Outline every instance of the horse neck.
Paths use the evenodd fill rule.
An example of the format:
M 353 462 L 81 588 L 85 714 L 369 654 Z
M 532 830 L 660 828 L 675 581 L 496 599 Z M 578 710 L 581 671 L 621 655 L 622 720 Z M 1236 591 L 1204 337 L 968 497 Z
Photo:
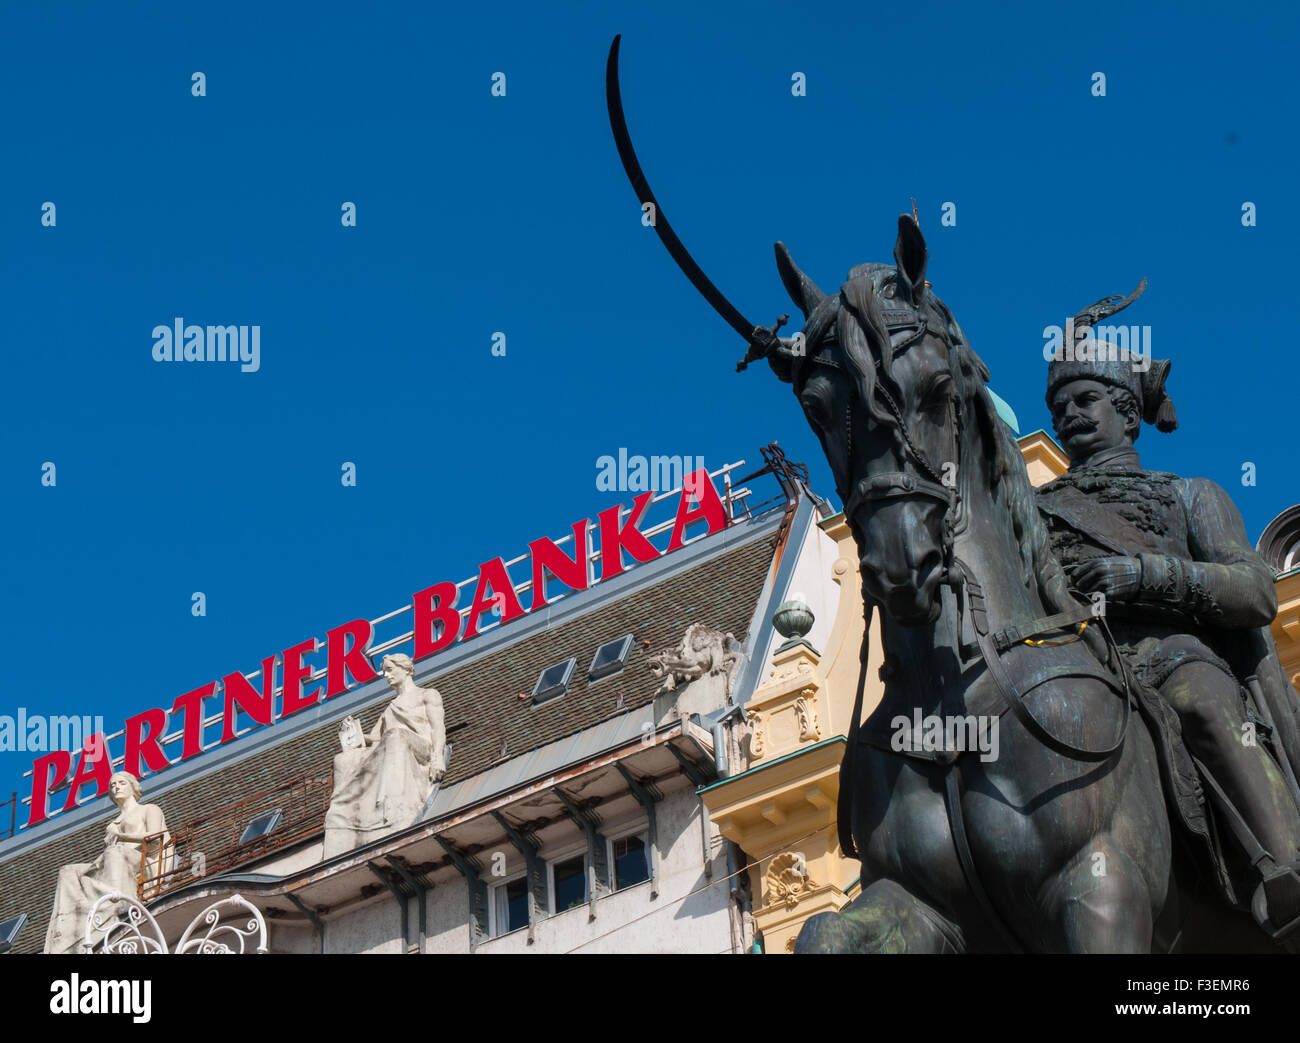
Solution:
M 954 553 L 969 573 L 981 586 L 990 623 L 995 628 L 1031 621 L 1044 615 L 1044 607 L 1036 580 L 1025 585 L 1021 543 L 1007 498 L 1010 482 L 1003 478 L 1001 495 L 994 485 L 993 467 L 982 462 L 996 457 L 983 442 L 978 424 L 970 424 L 965 429 L 962 459 L 972 463 L 962 468 L 960 489 L 965 516 L 956 536 Z M 1017 457 L 1011 466 L 1023 466 Z
M 961 469 L 959 489 L 964 512 L 955 537 L 954 554 L 981 588 L 991 631 L 1011 625 L 1026 623 L 1046 615 L 1036 582 L 1028 588 L 1023 584 L 1020 544 L 1008 506 L 994 488 L 990 466 L 969 464 Z M 967 659 L 962 642 L 961 598 L 949 588 L 941 590 L 941 609 L 935 623 L 907 628 L 881 618 L 882 641 L 888 657 L 904 665 L 901 679 L 909 691 L 909 700 L 924 710 L 939 707 L 947 689 L 970 682 L 961 665 Z M 963 461 L 984 461 L 992 457 L 980 439 L 978 424 L 968 426 L 962 450 Z

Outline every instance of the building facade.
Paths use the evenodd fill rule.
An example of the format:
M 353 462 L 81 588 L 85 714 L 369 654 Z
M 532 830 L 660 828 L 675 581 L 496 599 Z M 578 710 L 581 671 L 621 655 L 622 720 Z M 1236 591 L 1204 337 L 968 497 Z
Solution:
M 393 694 L 381 676 L 284 716 L 283 666 L 272 725 L 255 722 L 242 702 L 230 710 L 215 692 L 205 701 L 200 752 L 143 776 L 144 799 L 166 812 L 166 831 L 146 840 L 134 896 L 170 952 L 204 910 L 236 896 L 261 919 L 268 951 L 290 953 L 695 952 L 788 952 L 807 917 L 844 906 L 858 891 L 859 864 L 839 851 L 836 827 L 839 776 L 860 668 L 864 623 L 856 548 L 847 524 L 808 489 L 806 473 L 772 446 L 764 450 L 764 468 L 733 482 L 734 464 L 707 477 L 720 513 L 710 519 L 699 505 L 709 496 L 679 487 L 575 530 L 570 556 L 586 570 L 560 593 L 522 557 L 503 563 L 518 604 L 532 597 L 531 610 L 473 619 L 484 585 L 459 621 L 476 634 L 413 660 L 415 684 L 440 693 L 445 725 L 445 771 L 417 816 L 341 853 L 326 855 L 325 823 L 333 798 L 342 724 L 354 718 L 364 733 L 374 728 Z M 72 800 L 66 779 L 38 811 L 16 800 L 18 818 L 35 822 L 0 843 L 0 943 L 15 952 L 41 952 L 61 867 L 88 863 L 102 851 L 113 807 L 86 787 Z M 1300 571 L 1289 561 L 1300 538 L 1292 509 L 1267 529 L 1259 547 L 1278 574 L 1279 614 L 1273 630 L 1287 675 L 1300 679 Z M 418 651 L 410 609 L 374 619 L 368 656 Z M 1041 430 L 1019 440 L 1035 486 L 1064 472 L 1068 460 Z M 621 567 L 610 570 L 598 530 L 634 525 L 654 549 L 624 560 L 629 541 L 612 547 Z M 881 698 L 879 621 L 871 622 L 864 714 Z M 114 771 L 126 765 L 129 751 L 120 732 L 105 745 Z M 307 681 L 328 681 L 328 649 L 320 649 Z M 165 751 L 186 744 L 185 729 L 175 729 L 160 742 Z M 760 505 L 745 481 L 778 495 Z

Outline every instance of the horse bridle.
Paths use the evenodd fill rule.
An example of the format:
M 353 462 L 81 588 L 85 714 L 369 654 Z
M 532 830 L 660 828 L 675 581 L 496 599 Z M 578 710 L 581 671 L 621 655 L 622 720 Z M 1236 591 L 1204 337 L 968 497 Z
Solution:
M 875 370 L 874 393 L 893 419 L 903 450 L 917 465 L 923 475 L 905 471 L 880 472 L 858 480 L 844 502 L 844 514 L 851 521 L 856 511 L 864 502 L 889 499 L 922 497 L 937 500 L 946 506 L 943 550 L 945 567 L 951 567 L 958 521 L 962 513 L 962 500 L 957 487 L 946 484 L 923 450 L 915 444 L 898 403 L 883 381 L 882 360 L 878 356 L 874 361 Z M 892 348 L 896 357 L 918 342 L 928 333 L 934 333 L 943 339 L 948 349 L 950 365 L 954 365 L 955 343 L 946 329 L 936 331 L 919 308 L 913 308 L 912 315 L 904 319 L 883 318 L 890 337 L 896 332 L 913 327 L 912 335 Z M 954 437 L 956 474 L 962 474 L 960 457 L 963 425 L 960 396 L 953 396 Z M 851 404 L 846 419 L 849 427 L 846 451 L 851 454 Z M 903 309 L 890 309 L 901 315 Z

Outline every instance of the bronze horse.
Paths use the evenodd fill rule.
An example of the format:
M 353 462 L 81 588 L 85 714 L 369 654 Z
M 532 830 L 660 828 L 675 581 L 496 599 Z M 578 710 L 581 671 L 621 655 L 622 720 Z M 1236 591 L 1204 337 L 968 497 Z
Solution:
M 943 951 L 1142 952 L 1208 948 L 1271 951 L 1247 915 L 1230 911 L 1197 876 L 1196 860 L 1170 829 L 1155 743 L 1141 715 L 1129 711 L 1138 694 L 1104 635 L 1104 622 L 1072 596 L 1047 540 L 1021 454 L 985 387 L 989 374 L 948 309 L 925 282 L 927 247 L 913 218 L 900 217 L 894 264 L 860 264 L 836 294 L 824 294 L 777 244 L 782 282 L 807 319 L 800 336 L 786 340 L 764 330 L 751 346 L 794 391 L 826 454 L 857 545 L 867 617 L 879 606 L 885 656 L 883 700 L 860 726 L 862 685 L 841 777 L 840 846 L 862 858 L 862 893 L 839 913 L 814 916 L 799 935 L 795 951 Z M 995 759 L 907 734 L 917 712 L 944 721 L 995 722 L 999 739 Z

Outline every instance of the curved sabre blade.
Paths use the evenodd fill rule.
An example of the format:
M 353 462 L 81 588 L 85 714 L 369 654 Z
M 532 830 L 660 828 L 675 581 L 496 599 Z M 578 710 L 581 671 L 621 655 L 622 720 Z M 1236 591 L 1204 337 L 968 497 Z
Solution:
M 685 275 L 706 300 L 730 326 L 748 342 L 752 342 L 754 327 L 722 294 L 698 266 L 672 229 L 662 207 L 656 199 L 640 166 L 632 145 L 623 112 L 618 77 L 618 58 L 621 34 L 615 36 L 608 55 L 606 74 L 607 105 L 612 132 L 626 173 L 641 204 L 650 203 L 654 206 L 653 226 L 664 246 Z

